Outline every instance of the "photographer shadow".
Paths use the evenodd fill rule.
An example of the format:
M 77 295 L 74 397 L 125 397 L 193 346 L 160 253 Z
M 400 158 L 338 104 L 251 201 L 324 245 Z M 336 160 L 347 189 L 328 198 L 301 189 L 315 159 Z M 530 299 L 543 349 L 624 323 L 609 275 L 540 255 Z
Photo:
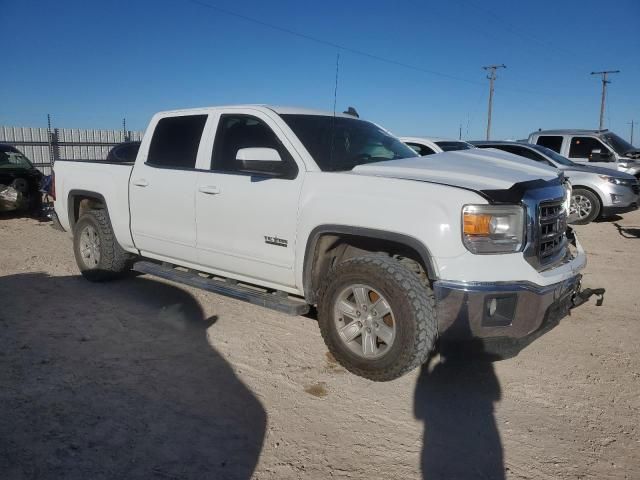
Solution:
M 209 343 L 207 335 L 216 334 L 209 329 L 218 316 L 206 317 L 198 301 L 187 291 L 165 283 L 141 277 L 97 285 L 76 276 L 52 277 L 38 272 L 0 277 L 0 296 L 3 305 L 0 314 L 0 350 L 5 365 L 0 376 L 0 471 L 5 472 L 2 478 L 35 478 L 83 480 L 89 478 L 218 478 L 243 480 L 251 478 L 257 464 L 265 435 L 267 415 L 260 401 L 237 377 L 228 363 Z
M 498 358 L 484 352 L 480 341 L 461 344 L 440 344 L 440 352 L 423 365 L 415 390 L 414 401 L 414 416 L 424 422 L 423 448 L 421 458 L 422 473 L 424 480 L 505 479 L 502 445 L 494 413 L 494 406 L 501 398 L 501 388 L 492 363 Z M 468 330 L 468 326 L 462 325 L 463 329 Z

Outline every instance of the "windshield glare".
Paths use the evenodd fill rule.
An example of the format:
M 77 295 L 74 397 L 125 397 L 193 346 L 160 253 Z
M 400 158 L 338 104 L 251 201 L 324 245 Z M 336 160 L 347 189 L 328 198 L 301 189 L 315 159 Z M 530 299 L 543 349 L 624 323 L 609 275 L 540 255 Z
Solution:
M 357 119 L 316 115 L 285 114 L 280 115 L 300 140 L 321 169 L 325 171 L 348 171 L 359 165 L 382 161 L 414 157 L 418 156 L 415 151 L 381 128 L 372 123 Z
M 602 135 L 602 139 L 618 154 L 624 154 L 628 152 L 634 150 L 638 150 L 633 145 L 620 137 L 614 133 L 607 133 Z
M 29 169 L 33 168 L 31 163 L 23 154 L 19 152 L 9 151 L 0 151 L 0 169 Z
M 436 141 L 435 143 L 445 152 L 463 150 L 471 149 L 475 147 L 472 145 L 462 141 Z
M 577 166 L 574 162 L 563 156 L 551 149 L 540 145 L 531 144 L 530 146 L 535 149 L 542 153 L 556 162 L 562 165 L 569 166 Z

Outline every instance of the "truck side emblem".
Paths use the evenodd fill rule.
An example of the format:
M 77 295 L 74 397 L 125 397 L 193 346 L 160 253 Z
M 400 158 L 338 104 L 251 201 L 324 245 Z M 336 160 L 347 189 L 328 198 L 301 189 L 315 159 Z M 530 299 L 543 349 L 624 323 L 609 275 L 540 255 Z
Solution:
M 279 238 L 278 237 L 268 236 L 264 236 L 265 243 L 278 246 L 284 247 L 288 247 L 288 240 Z

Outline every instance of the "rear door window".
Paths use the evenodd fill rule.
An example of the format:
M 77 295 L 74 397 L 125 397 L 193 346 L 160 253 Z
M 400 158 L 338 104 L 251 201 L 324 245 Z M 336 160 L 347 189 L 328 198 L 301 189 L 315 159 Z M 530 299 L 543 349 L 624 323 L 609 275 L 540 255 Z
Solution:
M 154 166 L 181 169 L 191 169 L 195 168 L 198 150 L 207 115 L 189 115 L 185 116 L 169 117 L 160 120 L 156 126 L 149 149 L 147 164 Z
M 558 136 L 542 135 L 544 136 L 539 136 L 536 143 L 539 145 L 546 147 L 560 154 L 563 140 L 563 136 Z

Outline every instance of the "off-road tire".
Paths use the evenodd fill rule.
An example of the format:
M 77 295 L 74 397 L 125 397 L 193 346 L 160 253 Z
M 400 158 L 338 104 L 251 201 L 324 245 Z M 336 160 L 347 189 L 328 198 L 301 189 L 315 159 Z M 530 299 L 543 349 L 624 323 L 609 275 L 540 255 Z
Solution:
M 421 280 L 418 275 L 393 258 L 381 255 L 369 255 L 349 259 L 339 264 L 329 272 L 319 291 L 318 314 L 319 327 L 324 340 L 330 352 L 342 366 L 352 373 L 374 381 L 389 381 L 397 378 L 424 363 L 434 348 L 438 333 L 434 294 Z M 342 290 L 350 285 L 361 283 L 368 284 L 380 292 L 388 301 L 395 317 L 397 333 L 393 344 L 385 355 L 376 359 L 365 359 L 354 354 L 341 340 L 334 319 L 334 303 Z
M 589 199 L 592 205 L 592 209 L 589 215 L 581 219 L 577 219 L 572 221 L 571 223 L 577 225 L 584 225 L 590 223 L 594 220 L 600 216 L 601 209 L 601 205 L 600 200 L 597 195 L 589 190 L 578 188 L 573 189 L 572 196 L 581 195 Z
M 87 279 L 94 282 L 100 282 L 112 280 L 122 276 L 131 269 L 132 260 L 133 256 L 122 249 L 115 238 L 108 214 L 105 209 L 92 209 L 82 215 L 74 227 L 74 252 L 77 264 L 83 276 Z M 85 264 L 81 257 L 80 246 L 80 236 L 87 225 L 93 226 L 97 233 L 100 240 L 100 258 L 98 264 L 93 268 L 88 268 Z

